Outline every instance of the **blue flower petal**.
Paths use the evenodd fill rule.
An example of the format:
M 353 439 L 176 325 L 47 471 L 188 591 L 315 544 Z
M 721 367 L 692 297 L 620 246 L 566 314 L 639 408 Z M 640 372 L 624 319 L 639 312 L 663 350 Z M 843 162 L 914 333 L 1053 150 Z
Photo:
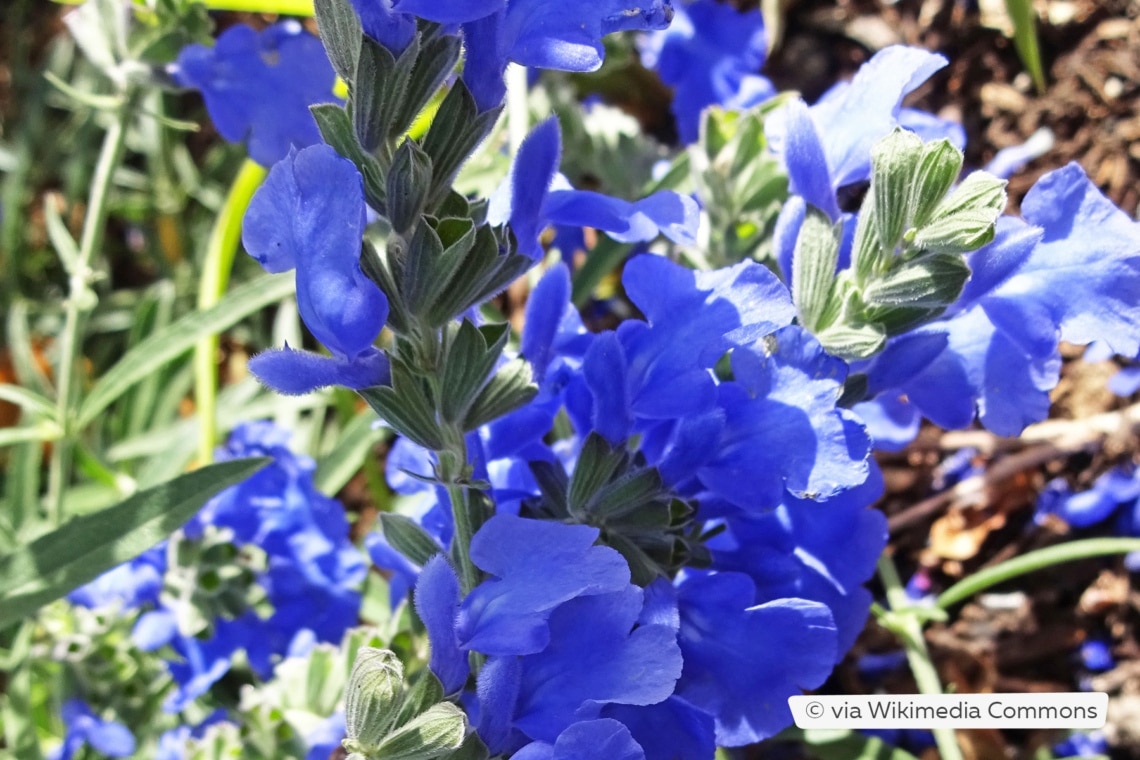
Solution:
M 457 693 L 463 688 L 469 673 L 468 658 L 466 653 L 460 650 L 455 634 L 455 623 L 460 601 L 460 588 L 458 579 L 444 555 L 438 554 L 425 565 L 416 584 L 415 607 L 428 632 L 431 643 L 430 668 L 439 679 L 447 695 Z
M 286 157 L 291 148 L 300 148 L 320 143 L 320 133 L 309 109 L 310 104 L 336 101 L 332 91 L 336 76 L 320 42 L 293 20 L 272 25 L 259 34 L 247 25 L 237 25 L 225 30 L 212 49 L 195 44 L 183 48 L 171 72 L 179 85 L 200 89 L 212 119 L 220 134 L 232 143 L 247 140 L 251 158 L 266 167 Z
M 600 532 L 595 528 L 583 525 L 567 525 L 500 514 L 491 518 L 474 536 L 471 546 L 471 559 L 478 567 L 494 577 L 475 588 L 462 603 L 455 629 L 462 648 L 490 655 L 524 654 L 539 651 L 548 644 L 550 633 L 546 622 L 555 607 L 577 596 L 612 592 L 628 586 L 630 577 L 627 562 L 614 549 L 594 545 Z
M 543 742 L 536 742 L 526 746 L 513 755 L 514 760 L 594 760 L 601 757 L 610 760 L 646 760 L 645 752 L 632 736 L 628 728 L 618 721 L 610 719 L 598 719 L 574 723 L 561 733 L 553 745 Z
M 283 349 L 271 349 L 254 356 L 249 363 L 250 371 L 262 382 L 280 393 L 288 395 L 303 395 L 323 387 L 338 385 L 357 390 L 390 383 L 390 370 L 387 356 L 378 349 L 364 351 L 352 359 L 325 356 L 305 351 L 297 351 L 287 347 Z
M 836 629 L 825 605 L 791 598 L 754 606 L 755 587 L 749 577 L 735 572 L 688 577 L 679 586 L 681 617 L 680 645 L 684 659 L 684 672 L 677 688 L 677 695 L 715 716 L 717 743 L 722 746 L 741 746 L 766 739 L 793 722 L 786 698 L 822 684 L 831 671 L 836 658 Z
M 596 718 L 602 705 L 609 703 L 640 705 L 656 704 L 670 695 L 681 672 L 681 655 L 674 630 L 664 625 L 645 625 L 634 628 L 642 608 L 643 591 L 635 586 L 627 585 L 623 590 L 607 594 L 578 597 L 558 607 L 550 617 L 550 645 L 542 651 L 522 658 L 522 679 L 515 725 L 533 739 L 552 741 L 575 720 Z

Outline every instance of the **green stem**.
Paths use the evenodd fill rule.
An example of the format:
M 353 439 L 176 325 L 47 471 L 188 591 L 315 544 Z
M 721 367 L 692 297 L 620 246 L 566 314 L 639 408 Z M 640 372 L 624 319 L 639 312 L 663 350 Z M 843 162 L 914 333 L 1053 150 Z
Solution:
M 916 616 L 905 612 L 907 608 L 913 606 L 900 580 L 892 559 L 885 553 L 879 557 L 878 573 L 885 590 L 887 601 L 892 611 L 904 644 L 909 665 L 920 693 L 927 695 L 939 695 L 943 693 L 942 686 L 925 642 L 922 623 Z M 953 728 L 937 728 L 932 730 L 942 760 L 964 760 Z
M 940 595 L 936 602 L 938 607 L 945 609 L 985 589 L 1023 575 L 1061 563 L 1099 556 L 1140 551 L 1140 538 L 1094 538 L 1077 541 L 1073 541 L 1034 551 L 973 574 L 952 586 Z
M 447 489 L 452 508 L 454 523 L 453 558 L 458 566 L 463 595 L 470 593 L 479 582 L 479 572 L 470 558 L 470 546 L 474 531 L 465 491 L 462 486 L 448 484 Z
M 63 433 L 53 447 L 49 468 L 49 480 L 47 504 L 49 518 L 54 525 L 60 525 L 64 518 L 64 498 L 71 468 L 75 434 L 72 418 L 78 401 L 76 370 L 87 319 L 97 299 L 90 287 L 95 275 L 90 267 L 97 247 L 102 243 L 109 210 L 108 204 L 113 177 L 125 151 L 127 130 L 135 109 L 135 93 L 127 93 L 114 113 L 114 119 L 105 136 L 92 181 L 77 260 L 69 275 L 69 296 L 65 303 L 65 324 L 61 335 L 58 372 L 57 417 Z
M 242 219 L 254 193 L 267 175 L 265 169 L 247 158 L 232 184 L 211 233 L 203 265 L 198 296 L 198 310 L 205 310 L 217 304 L 226 290 L 240 240 Z M 198 460 L 200 465 L 210 464 L 217 441 L 217 377 L 216 358 L 220 344 L 219 335 L 211 335 L 196 343 L 194 358 L 195 383 L 194 388 L 198 427 Z

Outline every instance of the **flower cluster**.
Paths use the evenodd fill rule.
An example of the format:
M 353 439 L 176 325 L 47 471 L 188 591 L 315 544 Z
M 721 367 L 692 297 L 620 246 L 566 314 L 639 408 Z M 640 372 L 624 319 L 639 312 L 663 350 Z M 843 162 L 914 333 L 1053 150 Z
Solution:
M 68 598 L 75 605 L 137 615 L 131 637 L 136 648 L 161 654 L 175 687 L 166 694 L 163 710 L 172 714 L 185 710 L 230 670 L 239 652 L 262 680 L 270 678 L 275 664 L 290 653 L 302 652 L 317 641 L 339 642 L 347 629 L 357 624 L 360 605 L 359 587 L 366 570 L 364 558 L 348 539 L 348 526 L 342 505 L 318 492 L 313 483 L 313 462 L 288 450 L 288 434 L 266 422 L 239 426 L 219 454 L 221 460 L 271 455 L 273 463 L 246 481 L 219 494 L 175 537 L 73 592 Z M 81 709 L 82 721 L 64 716 L 70 732 L 65 742 L 95 742 L 110 731 Z M 183 742 L 189 737 L 172 734 L 167 743 Z
M 213 50 L 190 48 L 178 59 L 176 78 L 201 90 L 221 132 L 273 165 L 244 217 L 244 247 L 269 273 L 295 272 L 298 312 L 320 351 L 284 346 L 254 356 L 249 367 L 265 385 L 294 396 L 332 385 L 354 389 L 399 437 L 387 456 L 389 483 L 408 499 L 365 540 L 372 561 L 390 573 L 393 608 L 407 598 L 430 643 L 428 670 L 405 667 L 394 652 L 363 645 L 339 712 L 339 679 L 305 738 L 313 753 L 343 741 L 354 756 L 692 759 L 773 736 L 791 721 L 787 697 L 822 685 L 862 628 L 872 601 L 864 587 L 886 543 L 885 518 L 870 507 L 884 489 L 871 449 L 909 442 L 923 416 L 949 428 L 980 422 L 1007 435 L 1044 416 L 1059 367 L 1058 341 L 1100 341 L 1117 354 L 1140 354 L 1140 226 L 1111 205 L 1075 165 L 1045 175 L 1024 199 L 1021 218 L 1004 217 L 1004 182 L 987 172 L 962 173 L 962 127 L 902 104 L 947 61 L 923 49 L 888 47 L 813 104 L 792 97 L 778 109 L 755 107 L 774 93 L 759 72 L 765 55 L 761 17 L 706 0 L 673 8 L 669 2 L 506 0 L 318 0 L 315 10 L 329 62 L 312 63 L 313 41 L 292 27 L 226 32 Z M 239 429 L 223 456 L 270 453 L 275 464 L 212 501 L 176 539 L 73 594 L 74 603 L 146 609 L 134 629 L 140 647 L 175 653 L 167 710 L 184 710 L 229 671 L 239 650 L 260 678 L 293 678 L 357 622 L 365 563 L 349 541 L 342 508 L 312 487 L 312 463 L 290 454 L 280 433 L 263 424 Z M 485 200 L 452 189 L 463 164 L 492 133 L 503 106 L 507 64 L 585 72 L 602 65 L 604 35 L 623 30 L 649 32 L 642 54 L 676 90 L 675 110 L 693 173 L 639 199 L 577 189 L 562 175 L 560 122 L 547 118 L 521 143 L 499 188 Z M 627 318 L 606 330 L 588 331 L 571 297 L 577 283 L 565 263 L 545 264 L 549 228 L 593 228 L 617 245 L 639 245 L 620 270 Z M 486 322 L 490 300 L 537 267 L 517 342 L 508 325 Z M 1114 472 L 1083 508 L 1099 520 L 1137 497 L 1132 476 Z M 72 742 L 101 742 L 116 731 L 76 707 Z M 268 689 L 245 700 L 252 720 L 267 720 L 287 697 Z M 705 256 L 704 241 L 723 232 L 732 256 Z M 412 137 L 411 124 L 439 92 L 438 113 Z M 334 70 L 348 86 L 345 107 L 329 98 Z M 702 238 L 701 218 L 726 227 Z M 1074 496 L 1059 509 L 1081 515 Z M 679 260 L 718 264 L 692 270 Z M 742 244 L 765 233 L 763 248 Z

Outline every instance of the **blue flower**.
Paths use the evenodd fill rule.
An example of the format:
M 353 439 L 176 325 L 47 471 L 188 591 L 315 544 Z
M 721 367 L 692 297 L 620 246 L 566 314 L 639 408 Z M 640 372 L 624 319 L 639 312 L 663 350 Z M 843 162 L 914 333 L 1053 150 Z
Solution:
M 510 681 L 515 698 L 505 715 L 513 729 L 531 739 L 552 742 L 575 721 L 595 719 L 606 704 L 649 705 L 664 701 L 673 691 L 682 666 L 676 631 L 669 626 L 654 623 L 635 626 L 642 609 L 643 590 L 631 585 L 618 592 L 576 598 L 558 607 L 550 617 L 550 645 L 541 652 L 510 660 L 518 665 L 503 670 L 485 669 L 480 675 L 480 696 L 495 690 L 486 682 L 496 678 Z M 491 715 L 501 705 L 492 703 L 481 705 L 481 715 Z M 494 720 L 502 721 L 502 712 Z
M 117 605 L 123 613 L 157 601 L 162 588 L 162 578 L 166 568 L 166 543 L 163 542 L 130 561 L 104 573 L 94 580 L 70 593 L 67 598 L 71 603 L 89 608 L 96 608 Z
M 588 226 L 602 230 L 620 242 L 649 241 L 662 234 L 677 242 L 694 243 L 699 220 L 698 206 L 691 198 L 668 191 L 660 191 L 638 202 L 630 202 L 593 192 L 574 190 L 564 178 L 557 174 L 561 151 L 560 127 L 556 117 L 551 117 L 534 129 L 521 146 L 512 163 L 509 175 L 491 197 L 487 217 L 489 224 L 498 225 L 509 222 L 518 242 L 519 251 L 535 259 L 541 258 L 543 251 L 538 237 L 548 225 Z
M 1109 748 L 1106 738 L 1102 732 L 1098 731 L 1084 733 L 1074 732 L 1064 740 L 1054 745 L 1052 749 L 1055 756 L 1059 758 L 1074 757 L 1088 758 L 1101 757 L 1109 754 Z
M 69 760 L 85 745 L 89 745 L 99 752 L 110 757 L 127 757 L 135 752 L 135 738 L 124 725 L 117 722 L 102 720 L 94 715 L 87 704 L 77 699 L 69 699 L 62 705 L 61 716 L 66 727 L 66 734 L 61 746 L 48 754 L 49 760 Z
M 641 6 L 626 0 L 591 0 L 587 2 L 567 3 L 557 0 L 393 0 L 394 10 L 445 24 L 462 24 L 467 51 L 463 77 L 482 111 L 498 107 L 505 94 L 503 75 L 509 61 L 530 67 L 581 72 L 599 69 L 604 58 L 603 36 L 620 31 L 664 29 L 672 17 L 672 8 L 668 0 L 649 0 Z
M 598 529 L 582 525 L 566 525 L 499 514 L 487 522 L 472 540 L 470 549 L 472 561 L 492 577 L 471 592 L 464 601 L 455 619 L 456 634 L 461 647 L 491 655 L 518 655 L 539 652 L 549 644 L 550 636 L 547 620 L 555 608 L 572 598 L 615 592 L 629 585 L 629 569 L 624 559 L 613 549 L 593 545 L 598 537 Z
M 634 740 L 628 728 L 618 721 L 610 719 L 597 719 L 572 724 L 560 734 L 553 744 L 545 742 L 533 742 L 512 755 L 513 760 L 591 760 L 602 757 L 612 760 L 645 760 L 646 756 L 640 745 Z
M 275 273 L 296 269 L 298 309 L 307 327 L 334 355 L 327 357 L 286 349 L 264 352 L 251 360 L 251 369 L 262 381 L 284 394 L 303 394 L 319 387 L 337 384 L 356 389 L 383 384 L 389 380 L 388 359 L 372 344 L 388 317 L 387 299 L 377 286 L 362 273 L 359 262 L 366 209 L 363 193 L 363 180 L 353 164 L 326 145 L 316 145 L 291 154 L 272 168 L 264 185 L 255 193 L 243 223 L 243 244 L 267 271 Z
M 717 743 L 722 746 L 742 746 L 768 738 L 792 722 L 786 698 L 823 684 L 837 659 L 836 630 L 830 611 L 823 604 L 797 599 L 782 599 L 756 605 L 756 586 L 748 576 L 736 572 L 689 575 L 677 585 L 680 620 L 679 641 L 684 661 L 684 671 L 677 685 L 677 696 L 714 717 Z
M 818 183 L 835 189 L 870 178 L 871 147 L 898 125 L 903 97 L 914 90 L 948 62 L 944 57 L 921 49 L 901 46 L 890 46 L 878 52 L 858 70 L 852 81 L 835 85 L 810 108 L 805 108 L 801 99 L 793 101 L 769 121 L 766 132 L 777 152 L 783 153 L 794 185 Z M 827 204 L 816 203 L 806 194 L 793 187 L 793 192 L 803 195 L 824 211 L 828 211 Z
M 883 479 L 876 465 L 864 483 L 822 503 L 788 497 L 777 509 L 767 513 L 735 516 L 724 521 L 725 532 L 708 543 L 712 553 L 712 567 L 717 570 L 746 573 L 756 585 L 756 603 L 767 602 L 785 598 L 797 598 L 825 604 L 831 612 L 837 631 L 837 663 L 854 643 L 857 636 L 864 628 L 872 599 L 863 585 L 874 573 L 877 561 L 887 542 L 886 520 L 881 512 L 870 507 L 883 492 Z
M 466 650 L 490 655 L 478 678 L 478 724 L 480 734 L 493 753 L 508 752 L 534 740 L 551 744 L 575 721 L 596 719 L 605 704 L 649 705 L 668 698 L 682 669 L 675 625 L 659 619 L 655 599 L 631 583 L 626 561 L 613 549 L 595 545 L 597 528 L 520 518 L 499 513 L 478 531 L 471 546 L 472 561 L 491 576 L 462 600 L 453 570 L 441 555 L 428 562 L 417 585 L 417 607 L 432 643 L 432 667 L 450 693 L 461 688 L 466 677 Z
M 308 33 L 294 20 L 271 25 L 260 33 L 245 25 L 234 25 L 219 36 L 213 49 L 193 43 L 182 50 L 171 72 L 178 84 L 200 90 L 212 119 L 220 134 L 232 143 L 248 140 L 249 154 L 254 161 L 268 167 L 282 159 L 292 150 L 320 143 L 320 133 L 309 109 L 312 104 L 337 101 L 333 94 L 335 74 L 320 41 Z
M 668 30 L 649 34 L 640 45 L 643 64 L 657 71 L 663 82 L 675 89 L 672 105 L 682 143 L 692 143 L 698 139 L 701 113 L 706 106 L 718 105 L 730 110 L 745 110 L 775 95 L 776 91 L 769 79 L 757 74 L 766 60 L 767 48 L 764 24 L 759 10 L 740 12 L 730 5 L 708 0 L 698 0 L 675 5 L 675 16 Z
M 1134 356 L 1140 348 L 1140 224 L 1131 220 L 1101 194 L 1075 163 L 1041 177 L 1021 205 L 1026 222 L 1010 218 L 1000 219 L 994 241 L 969 256 L 972 275 L 957 305 L 942 319 L 892 340 L 886 351 L 867 369 L 873 392 L 903 393 L 926 417 L 946 428 L 969 426 L 976 414 L 988 429 L 1001 435 L 1017 435 L 1025 426 L 1048 416 L 1048 392 L 1057 384 L 1061 360 L 1057 342 L 1088 343 L 1101 338 L 1112 351 Z M 912 354 L 912 341 L 923 340 L 922 363 L 911 360 L 899 363 L 888 357 Z
M 416 25 L 414 17 L 393 10 L 393 0 L 350 0 L 360 19 L 364 32 L 397 56 L 404 51 L 415 35 Z

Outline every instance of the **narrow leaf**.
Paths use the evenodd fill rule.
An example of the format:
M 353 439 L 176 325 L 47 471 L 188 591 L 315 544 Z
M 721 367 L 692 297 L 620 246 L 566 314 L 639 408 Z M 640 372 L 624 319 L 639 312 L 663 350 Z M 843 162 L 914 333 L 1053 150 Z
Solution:
M 436 554 L 442 553 L 442 549 L 417 523 L 402 515 L 381 512 L 379 519 L 384 536 L 388 543 L 413 563 L 422 566 Z
M 243 481 L 270 461 L 264 458 L 227 461 L 191 472 L 158 487 L 141 492 L 110 508 L 77 518 L 26 546 L 0 558 L 0 629 L 15 620 L 34 613 L 39 608 L 97 577 L 104 572 L 132 559 L 169 536 L 189 519 L 214 495 L 229 486 Z
M 131 349 L 104 375 L 99 379 L 81 406 L 76 426 L 81 429 L 92 422 L 95 417 L 133 385 L 193 348 L 198 339 L 226 330 L 244 318 L 294 292 L 294 284 L 292 275 L 271 275 L 257 278 L 232 290 L 215 306 L 204 311 L 191 313 L 152 335 Z
M 793 257 L 793 297 L 802 325 L 813 333 L 822 327 L 820 317 L 827 309 L 832 290 L 839 256 L 841 225 L 833 225 L 827 215 L 813 207 L 809 207 L 797 239 Z

